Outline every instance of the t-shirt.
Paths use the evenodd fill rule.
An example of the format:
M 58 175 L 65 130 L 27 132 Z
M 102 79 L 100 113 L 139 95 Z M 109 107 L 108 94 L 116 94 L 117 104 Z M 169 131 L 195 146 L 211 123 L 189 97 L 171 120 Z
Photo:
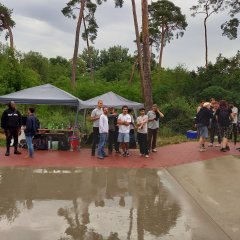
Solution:
M 140 133 L 147 134 L 148 130 L 148 127 L 147 123 L 148 122 L 144 123 L 142 128 L 140 129 L 138 128 L 137 132 Z M 148 116 L 146 115 L 142 116 L 139 116 L 137 119 L 137 124 L 144 122 L 142 121 L 147 121 L 148 120 Z
M 125 114 L 127 115 L 120 114 L 118 118 L 118 120 L 124 121 L 130 123 L 131 123 L 131 117 L 129 114 Z M 119 133 L 129 133 L 130 131 L 130 125 L 128 126 L 123 125 L 119 125 Z
M 232 112 L 232 110 L 230 109 L 218 109 L 216 112 L 216 117 L 217 115 L 219 125 L 222 126 L 229 126 L 231 122 L 231 118 L 230 116 Z
M 232 110 L 232 114 L 233 112 L 235 116 L 234 117 L 233 121 L 231 121 L 235 124 L 237 124 L 238 120 L 238 108 L 237 107 L 233 107 Z
M 148 128 L 152 129 L 156 129 L 159 128 L 159 120 L 154 120 L 149 122 L 148 123 Z M 156 113 L 154 111 L 150 110 L 147 114 L 149 120 L 157 118 L 156 117 Z
M 105 114 L 103 114 L 100 116 L 99 123 L 99 133 L 108 133 L 109 129 L 108 118 Z
M 102 109 L 95 108 L 92 112 L 91 115 L 91 117 L 100 117 L 98 116 L 102 115 L 103 112 Z M 93 122 L 93 127 L 99 127 L 99 119 L 94 121 Z
M 118 114 L 109 114 L 108 118 L 109 124 L 109 131 L 118 131 L 118 130 L 117 124 Z

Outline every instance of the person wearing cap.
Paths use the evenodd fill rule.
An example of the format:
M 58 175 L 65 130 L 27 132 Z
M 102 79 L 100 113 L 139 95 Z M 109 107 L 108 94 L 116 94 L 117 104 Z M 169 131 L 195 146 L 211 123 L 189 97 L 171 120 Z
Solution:
M 205 142 L 208 137 L 208 127 L 210 123 L 210 119 L 211 119 L 213 115 L 211 111 L 210 110 L 211 105 L 209 102 L 205 102 L 203 105 L 203 106 L 197 114 L 196 117 L 196 126 L 198 130 L 199 136 L 199 144 L 200 146 L 199 151 L 202 152 L 207 150 L 205 147 Z
M 164 117 L 164 115 L 159 109 L 157 105 L 158 104 L 153 104 L 152 109 L 153 110 L 148 111 L 147 115 L 148 117 L 148 148 L 149 152 L 157 152 L 156 148 L 157 136 L 159 125 L 159 119 Z
M 20 154 L 22 153 L 18 151 L 18 137 L 21 130 L 22 121 L 22 117 L 20 112 L 16 109 L 16 105 L 14 101 L 10 101 L 8 105 L 8 109 L 5 110 L 2 115 L 1 120 L 1 127 L 3 128 L 6 138 L 6 151 L 5 156 L 9 156 L 10 154 L 10 146 L 12 138 L 14 139 L 14 154 Z
M 103 102 L 104 101 L 100 100 L 99 99 L 97 108 L 94 109 L 91 114 L 91 120 L 93 123 L 93 135 L 92 152 L 92 156 L 96 156 L 95 155 L 96 146 L 99 140 L 99 121 L 100 117 L 103 113 L 102 106 L 103 106 Z

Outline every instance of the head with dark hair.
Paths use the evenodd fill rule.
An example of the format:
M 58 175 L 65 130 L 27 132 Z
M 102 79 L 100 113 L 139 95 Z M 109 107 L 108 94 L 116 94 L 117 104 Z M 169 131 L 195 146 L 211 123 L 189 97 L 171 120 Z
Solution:
M 36 110 L 32 107 L 31 107 L 28 109 L 29 113 L 33 114 L 35 111 Z
M 8 104 L 8 108 L 11 109 L 16 109 L 16 105 L 14 101 L 10 101 Z
M 125 116 L 128 112 L 128 107 L 127 106 L 123 106 L 122 108 L 122 112 Z
M 228 104 L 227 101 L 223 100 L 222 99 L 219 103 L 219 108 L 222 109 L 227 109 L 228 108 Z

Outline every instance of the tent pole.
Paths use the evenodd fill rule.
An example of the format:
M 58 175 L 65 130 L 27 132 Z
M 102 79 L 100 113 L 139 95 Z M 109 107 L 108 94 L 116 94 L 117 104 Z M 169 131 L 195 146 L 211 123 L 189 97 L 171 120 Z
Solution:
M 86 133 L 86 121 L 87 109 L 84 109 L 83 123 L 84 129 Z
M 78 128 L 78 117 L 79 111 L 79 107 L 77 107 L 77 112 L 76 113 L 74 125 L 73 131 L 74 135 L 77 130 Z

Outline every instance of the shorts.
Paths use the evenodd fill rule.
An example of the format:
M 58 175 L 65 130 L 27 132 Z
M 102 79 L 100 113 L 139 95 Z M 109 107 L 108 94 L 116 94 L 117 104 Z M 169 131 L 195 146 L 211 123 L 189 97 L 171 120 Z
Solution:
M 129 143 L 130 139 L 129 133 L 118 133 L 118 142 L 121 143 Z
M 198 127 L 199 137 L 206 138 L 204 139 L 208 138 L 208 130 L 207 126 L 200 126 L 202 127 Z
M 230 139 L 230 136 L 232 132 L 232 125 L 228 126 L 220 126 L 220 134 L 222 138 L 225 138 Z

